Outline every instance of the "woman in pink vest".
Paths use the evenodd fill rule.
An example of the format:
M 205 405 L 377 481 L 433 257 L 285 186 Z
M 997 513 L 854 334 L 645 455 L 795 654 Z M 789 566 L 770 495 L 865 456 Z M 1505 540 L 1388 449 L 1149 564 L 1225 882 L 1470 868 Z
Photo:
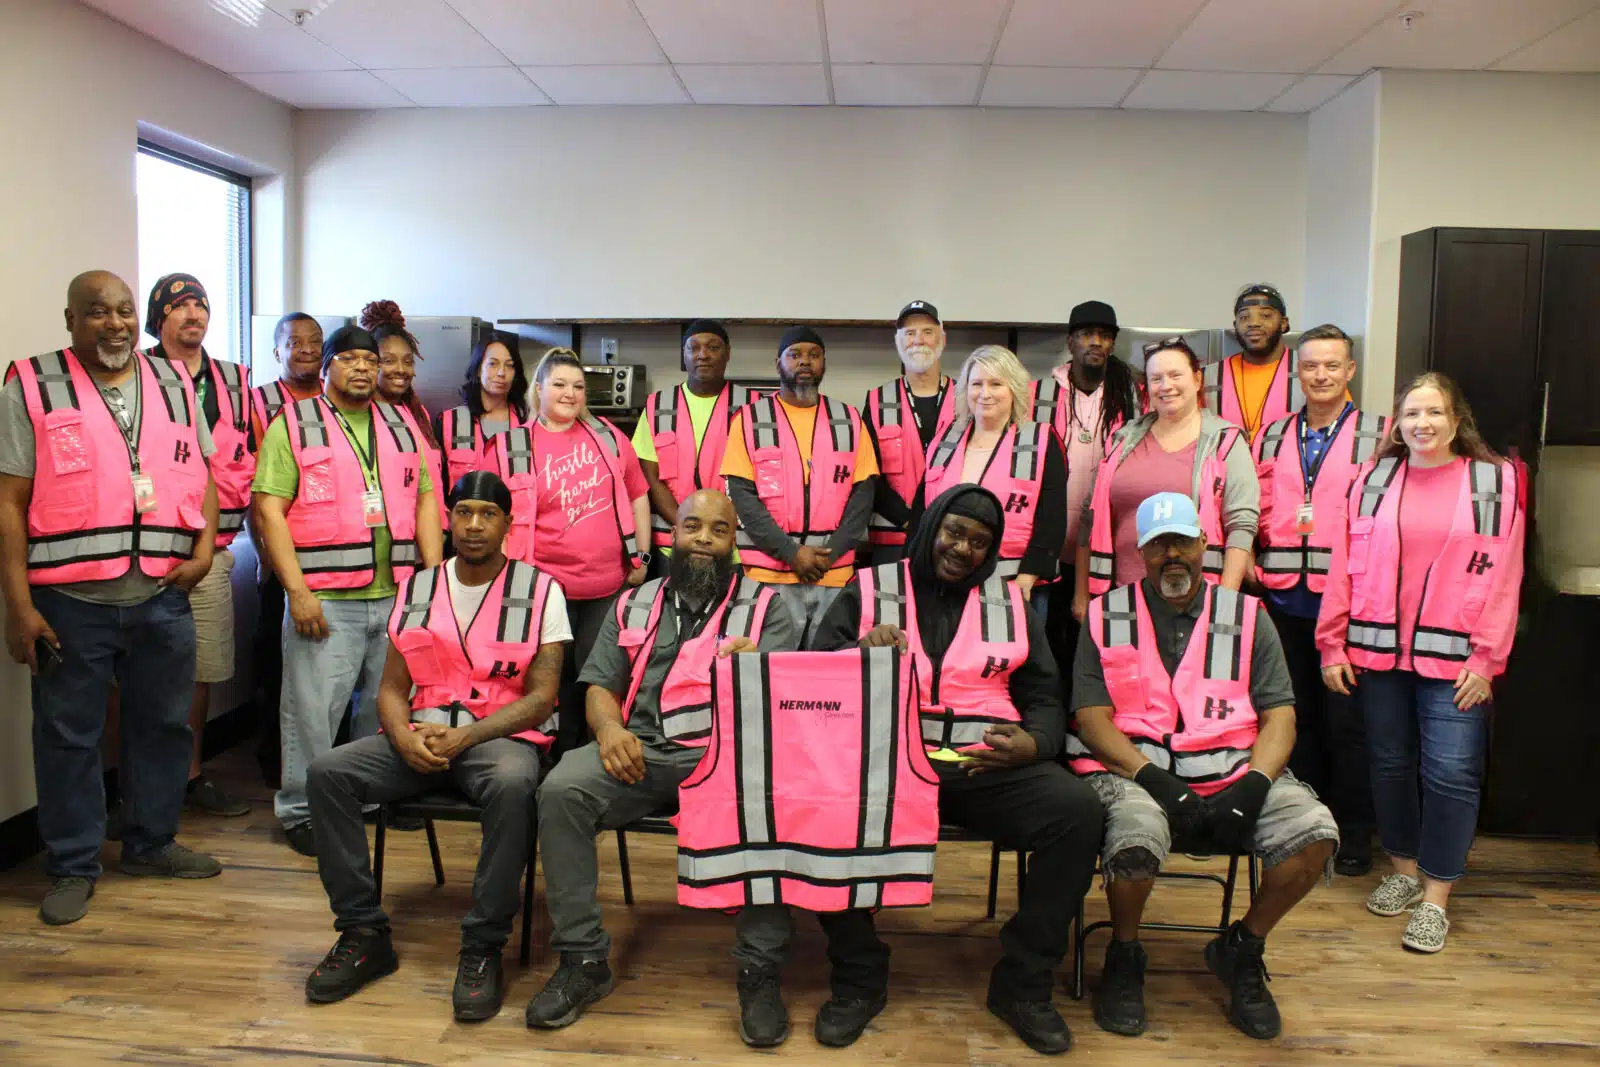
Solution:
M 1144 373 L 1152 410 L 1124 426 L 1110 441 L 1088 497 L 1079 530 L 1073 614 L 1081 623 L 1091 595 L 1141 580 L 1146 570 L 1137 545 L 1136 511 L 1140 503 L 1158 492 L 1180 492 L 1194 500 L 1208 541 L 1202 569 L 1206 580 L 1237 591 L 1249 571 L 1259 515 L 1259 486 L 1251 450 L 1240 429 L 1201 407 L 1201 361 L 1181 336 L 1144 345 Z
M 496 435 L 512 428 L 529 424 L 531 392 L 514 335 L 496 333 L 474 347 L 460 392 L 463 404 L 440 413 L 435 435 L 443 454 L 446 490 L 470 470 L 494 470 L 488 454 Z
M 406 329 L 404 316 L 394 301 L 371 301 L 363 309 L 359 318 L 360 325 L 371 333 L 379 345 L 379 373 L 376 390 L 380 399 L 409 410 L 420 433 L 425 440 L 425 453 L 438 502 L 442 531 L 449 532 L 447 496 L 451 486 L 443 483 L 443 456 L 434 430 L 432 417 L 414 391 L 415 361 L 422 358 L 415 336 Z
M 1350 490 L 1344 528 L 1336 538 L 1316 630 L 1325 684 L 1341 695 L 1355 688 L 1368 732 L 1374 800 L 1380 839 L 1395 868 L 1368 897 L 1368 911 L 1388 917 L 1413 909 L 1401 944 L 1422 953 L 1442 950 L 1449 925 L 1445 910 L 1453 883 L 1462 876 L 1476 826 L 1486 749 L 1492 679 L 1504 670 L 1514 637 L 1523 564 L 1525 490 L 1521 467 L 1492 453 L 1478 432 L 1470 408 L 1454 381 L 1429 372 L 1400 392 L 1388 436 Z
M 1035 583 L 1054 581 L 1066 535 L 1067 468 L 1063 446 L 1050 424 L 1028 421 L 1030 379 L 1015 355 L 1005 347 L 989 345 L 978 348 L 964 361 L 955 382 L 956 411 L 954 421 L 935 441 L 928 454 L 928 464 L 913 504 L 909 530 L 916 533 L 927 503 L 958 484 L 978 484 L 996 494 L 1005 511 L 1006 529 L 997 551 L 997 574 L 1014 577 L 1025 600 L 1030 600 Z

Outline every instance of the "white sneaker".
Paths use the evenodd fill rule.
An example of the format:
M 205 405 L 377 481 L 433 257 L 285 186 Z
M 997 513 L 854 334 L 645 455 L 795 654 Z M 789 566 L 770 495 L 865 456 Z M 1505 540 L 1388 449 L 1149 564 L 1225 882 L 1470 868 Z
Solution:
M 1371 913 L 1385 917 L 1393 917 L 1410 909 L 1423 900 L 1423 893 L 1419 881 L 1408 875 L 1393 873 L 1384 877 L 1367 899 L 1366 906 Z
M 1401 938 L 1402 946 L 1423 953 L 1436 953 L 1444 947 L 1449 924 L 1445 910 L 1434 904 L 1423 902 L 1416 906 Z

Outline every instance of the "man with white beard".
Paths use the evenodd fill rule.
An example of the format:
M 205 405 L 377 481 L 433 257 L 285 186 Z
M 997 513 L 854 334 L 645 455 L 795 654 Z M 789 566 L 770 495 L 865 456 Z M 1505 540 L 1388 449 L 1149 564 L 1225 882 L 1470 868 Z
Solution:
M 90 271 L 72 279 L 64 312 L 70 347 L 12 363 L 0 399 L 0 590 L 5 594 L 7 651 L 32 672 L 33 748 L 39 827 L 52 884 L 40 907 L 42 921 L 58 926 L 82 919 L 102 870 L 99 857 L 106 821 L 101 745 L 112 679 L 120 688 L 123 809 L 121 868 L 124 874 L 195 879 L 220 874 L 218 861 L 175 843 L 191 754 L 189 715 L 196 669 L 196 635 L 188 594 L 211 567 L 218 520 L 217 494 L 206 463 L 215 448 L 190 384 L 169 361 L 134 351 L 140 323 L 127 283 L 108 271 Z
M 947 340 L 936 306 L 918 299 L 906 305 L 897 316 L 895 340 L 903 370 L 902 375 L 870 391 L 863 406 L 863 421 L 874 442 L 882 475 L 876 488 L 873 513 L 867 529 L 873 557 L 862 565 L 897 561 L 904 549 L 913 498 L 924 477 L 926 451 L 953 422 L 955 406 L 951 379 L 941 373 L 941 358 Z

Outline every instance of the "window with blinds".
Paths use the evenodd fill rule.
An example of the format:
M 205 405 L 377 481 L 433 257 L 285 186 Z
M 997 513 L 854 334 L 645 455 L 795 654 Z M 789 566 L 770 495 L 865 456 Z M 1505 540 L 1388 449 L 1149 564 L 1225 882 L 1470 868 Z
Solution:
M 251 305 L 251 189 L 250 178 L 191 158 L 142 140 L 138 144 L 136 177 L 139 289 L 135 294 L 142 327 L 150 289 L 162 275 L 178 272 L 194 275 L 206 287 L 211 316 L 204 348 L 210 355 L 248 365 Z M 156 342 L 147 335 L 141 345 L 152 348 Z

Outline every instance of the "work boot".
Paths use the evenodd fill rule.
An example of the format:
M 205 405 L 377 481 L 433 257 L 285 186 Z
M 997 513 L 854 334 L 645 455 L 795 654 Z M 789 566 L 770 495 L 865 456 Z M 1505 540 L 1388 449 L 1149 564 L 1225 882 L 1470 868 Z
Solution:
M 313 1003 L 332 1003 L 349 997 L 370 982 L 394 973 L 398 968 L 398 957 L 393 950 L 390 928 L 356 927 L 341 932 L 338 941 L 306 979 L 305 988 L 307 1000 Z
M 754 1048 L 774 1047 L 783 1043 L 789 1033 L 789 1020 L 787 1010 L 782 1000 L 779 979 L 779 971 L 775 968 L 747 968 L 740 971 L 737 981 L 737 988 L 740 1005 L 739 1035 L 747 1045 Z
M 238 817 L 250 814 L 251 807 L 248 802 L 230 795 L 202 774 L 189 782 L 186 788 L 184 806 L 192 810 L 224 817 Z
M 222 869 L 220 863 L 212 857 L 189 849 L 172 841 L 161 850 L 137 856 L 123 856 L 120 866 L 123 873 L 138 876 L 156 876 L 186 879 L 202 879 L 218 876 Z
M 887 1001 L 886 993 L 868 999 L 833 996 L 821 1006 L 814 1022 L 814 1036 L 819 1043 L 831 1047 L 848 1047 L 859 1038 L 870 1021 L 885 1009 Z
M 575 954 L 562 953 L 558 968 L 539 993 L 530 1000 L 525 1012 L 525 1024 L 531 1028 L 556 1029 L 565 1027 L 576 1021 L 586 1008 L 610 993 L 615 982 L 606 959 L 586 961 Z
M 1244 1034 L 1261 1041 L 1279 1036 L 1282 1026 L 1279 1011 L 1267 986 L 1269 978 L 1264 962 L 1265 939 L 1253 936 L 1239 920 L 1207 945 L 1204 954 L 1208 966 L 1231 990 L 1228 1020 Z
M 502 1007 L 504 992 L 504 979 L 500 950 L 476 946 L 465 946 L 461 949 L 452 998 L 454 1016 L 457 1021 L 472 1022 L 487 1020 L 498 1014 Z
M 1137 939 L 1125 942 L 1113 938 L 1108 945 L 1100 981 L 1093 997 L 1093 1014 L 1096 1022 L 1105 1031 L 1126 1036 L 1139 1036 L 1146 1030 L 1147 1022 L 1143 991 L 1147 957 L 1142 945 Z
M 1071 1033 L 1064 1019 L 1048 1000 L 1020 1000 L 997 993 L 991 986 L 987 999 L 987 1006 L 991 1013 L 1008 1024 L 1027 1045 L 1035 1051 L 1047 1055 L 1059 1055 L 1068 1051 L 1072 1043 Z

